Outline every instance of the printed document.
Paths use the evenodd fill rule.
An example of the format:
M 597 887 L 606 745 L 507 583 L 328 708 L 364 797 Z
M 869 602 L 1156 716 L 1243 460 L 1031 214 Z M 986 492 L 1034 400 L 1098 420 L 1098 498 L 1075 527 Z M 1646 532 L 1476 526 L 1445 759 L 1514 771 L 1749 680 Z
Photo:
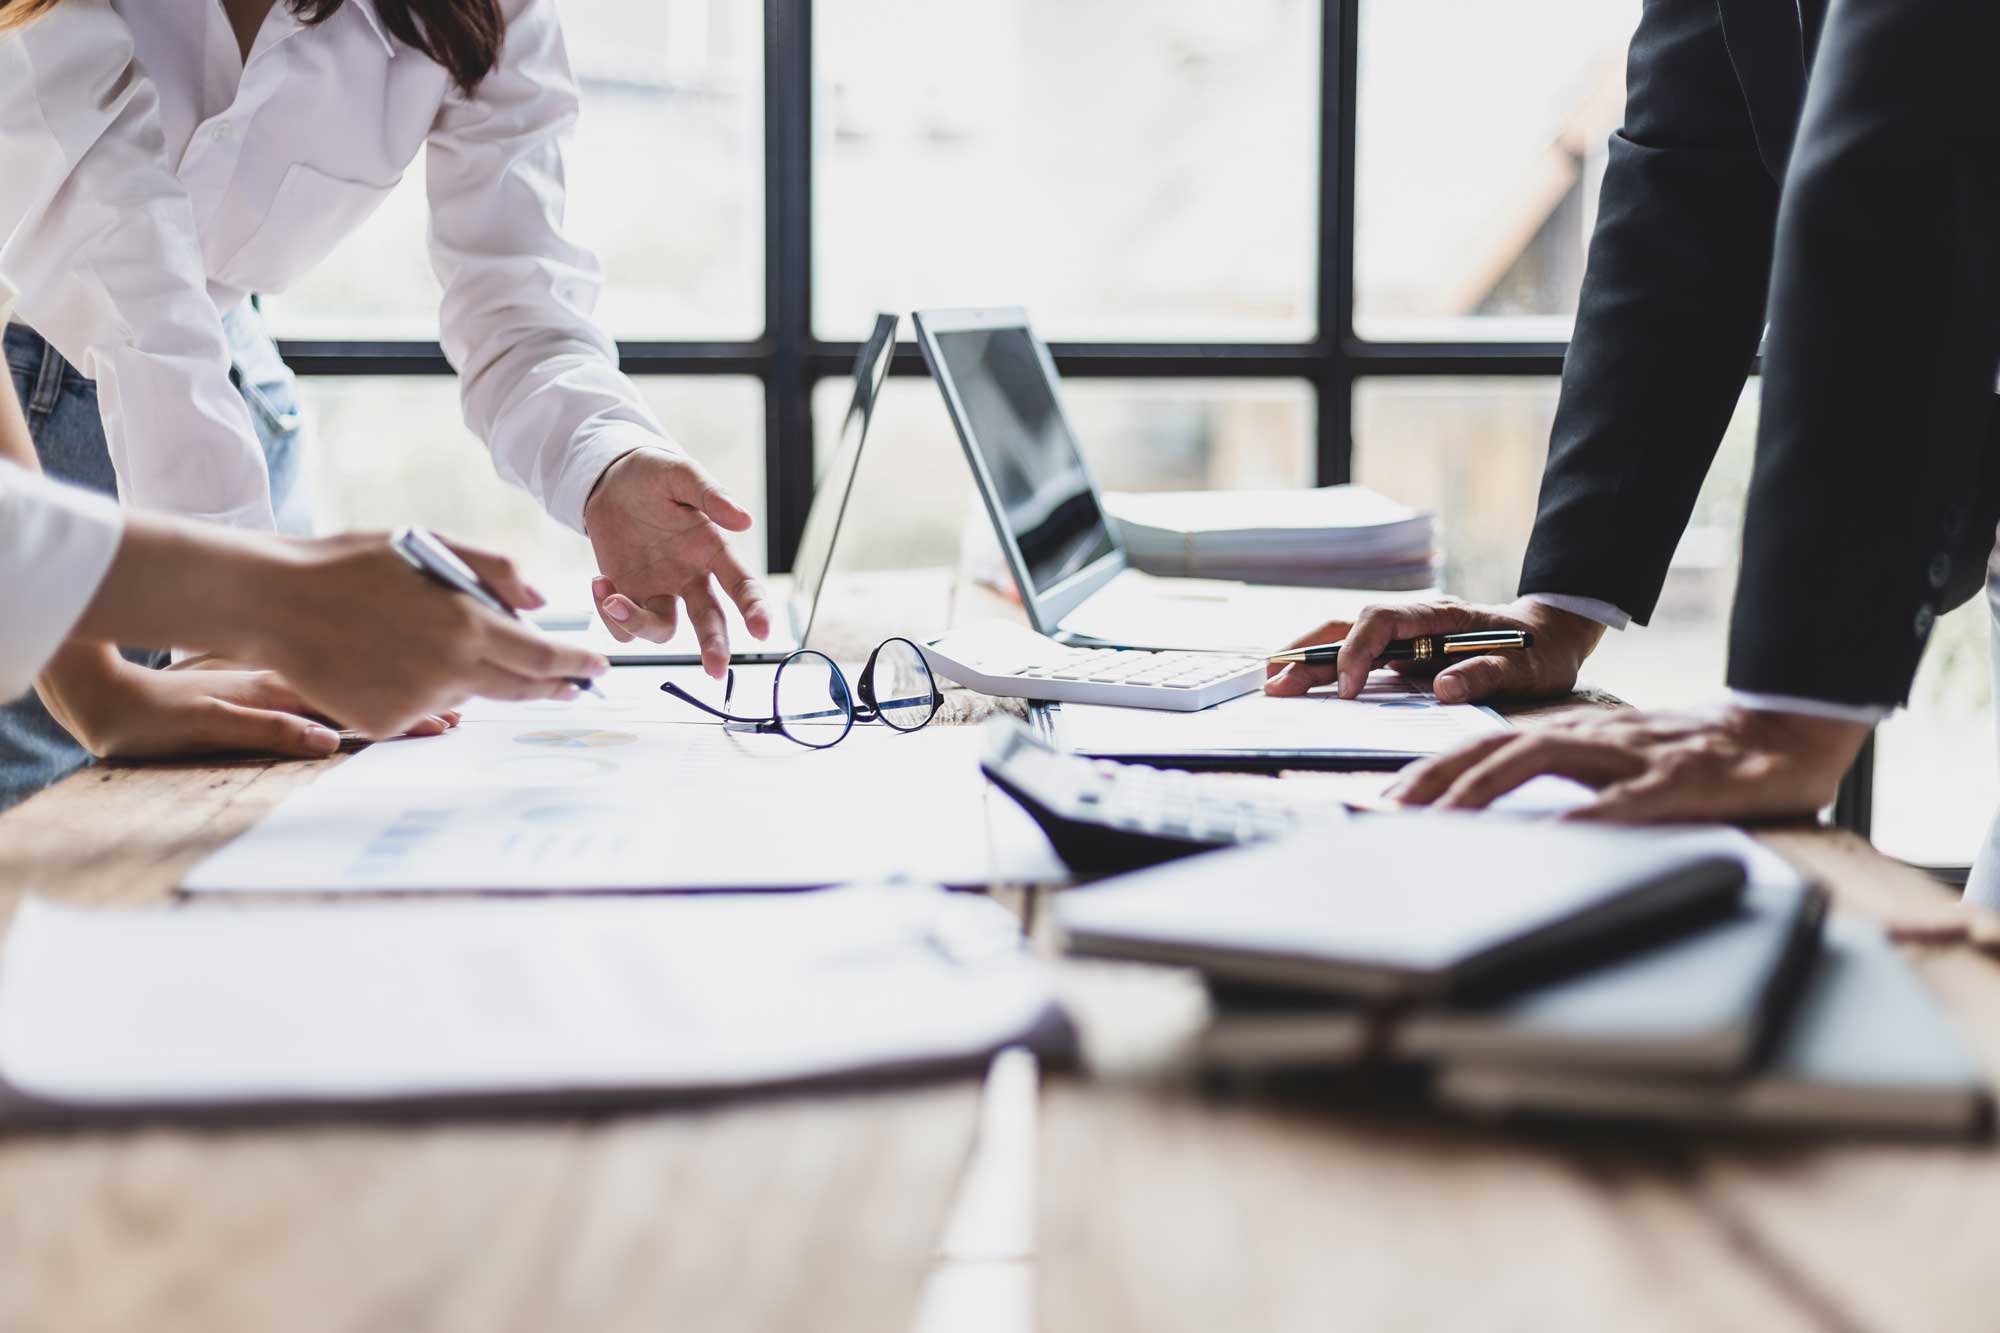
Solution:
M 1047 848 L 1010 835 L 998 845 L 989 837 L 987 787 L 978 765 L 982 741 L 973 728 L 932 727 L 910 735 L 863 725 L 832 749 L 810 750 L 780 736 L 729 733 L 720 726 L 633 722 L 580 715 L 529 722 L 467 722 L 442 737 L 378 743 L 294 794 L 249 832 L 193 870 L 182 886 L 189 891 L 501 891 L 795 888 L 902 877 L 960 886 L 1039 877 Z
M 919 886 L 870 886 L 782 896 L 284 904 L 250 912 L 211 907 L 115 912 L 77 910 L 30 899 L 18 910 L 0 959 L 0 1079 L 30 1097 L 66 1105 L 217 1105 L 563 1093 L 713 1091 L 905 1068 L 979 1065 L 992 1050 L 1061 1030 L 1045 970 L 1023 950 L 1018 922 L 991 901 Z

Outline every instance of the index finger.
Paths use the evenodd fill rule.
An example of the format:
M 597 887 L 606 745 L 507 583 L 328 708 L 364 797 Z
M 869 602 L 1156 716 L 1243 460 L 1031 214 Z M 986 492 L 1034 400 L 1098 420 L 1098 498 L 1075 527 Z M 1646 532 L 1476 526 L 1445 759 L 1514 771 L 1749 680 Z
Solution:
M 495 615 L 481 645 L 481 658 L 513 674 L 539 680 L 593 679 L 610 669 L 608 660 L 584 648 L 560 643 L 518 623 L 502 621 Z
M 1331 620 L 1317 628 L 1286 643 L 1281 651 L 1311 647 L 1338 641 L 1346 637 L 1350 631 L 1351 622 L 1344 620 Z M 1267 679 L 1275 676 L 1284 670 L 1286 664 L 1270 662 L 1267 666 Z
M 768 638 L 771 627 L 771 615 L 767 602 L 768 593 L 763 582 L 747 571 L 726 545 L 714 563 L 713 574 L 716 581 L 742 614 L 747 628 L 754 637 L 760 640 Z
M 1455 603 L 1417 603 L 1401 605 L 1372 605 L 1364 609 L 1347 636 L 1338 658 L 1339 694 L 1344 698 L 1357 698 L 1380 654 L 1393 640 L 1429 634 L 1459 632 L 1492 624 L 1492 618 L 1470 607 Z

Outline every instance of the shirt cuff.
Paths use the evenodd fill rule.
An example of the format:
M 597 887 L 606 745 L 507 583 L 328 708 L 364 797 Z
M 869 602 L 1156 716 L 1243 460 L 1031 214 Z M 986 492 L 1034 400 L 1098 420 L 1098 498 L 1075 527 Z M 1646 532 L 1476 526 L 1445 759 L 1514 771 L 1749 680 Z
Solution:
M 0 460 L 0 562 L 8 567 L 0 582 L 0 619 L 8 628 L 0 637 L 0 699 L 19 697 L 71 633 L 110 567 L 124 528 L 119 506 L 107 498 L 56 482 Z
M 1893 710 L 1890 706 L 1846 704 L 1787 695 L 1731 690 L 1728 697 L 1733 706 L 1755 711 L 1792 713 L 1830 720 L 1873 726 L 1887 718 Z
M 1614 630 L 1623 630 L 1631 624 L 1631 615 L 1614 605 L 1597 599 L 1550 593 L 1529 593 L 1524 599 L 1587 618 Z
M 675 453 L 669 441 L 643 429 L 629 428 L 604 431 L 575 445 L 563 463 L 554 491 L 547 499 L 547 507 L 552 516 L 573 530 L 587 535 L 584 522 L 584 507 L 605 472 L 615 463 L 630 453 L 646 448 Z

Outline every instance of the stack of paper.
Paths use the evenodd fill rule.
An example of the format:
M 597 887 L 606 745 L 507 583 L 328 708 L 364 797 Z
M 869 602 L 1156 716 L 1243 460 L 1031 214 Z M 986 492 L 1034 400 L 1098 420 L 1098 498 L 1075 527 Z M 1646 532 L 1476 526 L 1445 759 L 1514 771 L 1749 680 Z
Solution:
M 881 886 L 772 897 L 529 900 L 90 912 L 29 900 L 17 914 L 0 959 L 0 1119 L 17 1121 L 300 1107 L 593 1105 L 920 1070 L 978 1068 L 993 1051 L 1018 1044 L 1060 1052 L 1069 1035 L 1044 968 L 1026 953 L 1016 919 L 991 902 L 917 886 Z
M 1340 485 L 1311 490 L 1112 494 L 1105 497 L 1131 564 L 1144 571 L 1161 575 L 1303 585 L 1407 590 L 1431 586 L 1436 576 L 1434 518 L 1360 486 Z

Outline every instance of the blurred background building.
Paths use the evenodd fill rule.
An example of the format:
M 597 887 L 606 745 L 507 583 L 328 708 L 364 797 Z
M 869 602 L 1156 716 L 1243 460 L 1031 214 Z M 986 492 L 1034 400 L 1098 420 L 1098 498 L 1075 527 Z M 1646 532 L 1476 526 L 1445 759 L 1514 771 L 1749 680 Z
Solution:
M 584 103 L 569 161 L 570 229 L 606 263 L 602 321 L 629 351 L 676 344 L 762 345 L 768 308 L 766 113 L 774 94 L 807 99 L 811 115 L 810 336 L 827 344 L 860 338 L 877 309 L 1024 303 L 1053 342 L 1322 346 L 1321 301 L 1322 70 L 1333 0 L 815 0 L 809 87 L 768 89 L 766 13 L 787 14 L 790 0 L 564 0 L 563 14 Z M 1352 332 L 1362 343 L 1524 345 L 1568 339 L 1608 139 L 1621 118 L 1624 55 L 1638 0 L 1346 0 L 1353 5 L 1353 227 L 1327 244 L 1352 247 Z M 414 169 L 360 234 L 306 283 L 265 303 L 281 339 L 320 354 L 302 388 L 315 430 L 313 473 L 323 527 L 419 522 L 518 551 L 557 599 L 582 604 L 591 565 L 587 546 L 498 479 L 458 420 L 455 388 L 435 359 L 437 288 L 425 254 L 422 171 Z M 1352 477 L 1440 515 L 1450 591 L 1474 599 L 1512 595 L 1557 398 L 1552 374 L 1483 373 L 1475 356 L 1446 375 L 1351 374 Z M 1070 379 L 1074 424 L 1105 485 L 1120 489 L 1310 485 L 1320 478 L 1322 390 L 1313 377 L 1196 374 Z M 1882 729 L 1874 834 L 1885 850 L 1933 864 L 1967 860 L 1996 798 L 1984 614 L 1976 605 L 1942 621 L 1910 709 Z M 1653 628 L 1612 636 L 1590 670 L 1593 681 L 1651 706 L 1690 705 L 1717 693 L 1758 404 L 1753 380 L 1701 499 Z M 892 384 L 863 475 L 844 564 L 868 566 L 956 561 L 973 498 L 955 440 L 930 384 L 912 375 Z M 762 517 L 771 485 L 766 380 L 679 367 L 640 379 L 666 426 Z M 836 375 L 811 390 L 816 439 L 832 439 L 848 390 Z M 382 376 L 380 353 L 413 344 L 432 350 Z

